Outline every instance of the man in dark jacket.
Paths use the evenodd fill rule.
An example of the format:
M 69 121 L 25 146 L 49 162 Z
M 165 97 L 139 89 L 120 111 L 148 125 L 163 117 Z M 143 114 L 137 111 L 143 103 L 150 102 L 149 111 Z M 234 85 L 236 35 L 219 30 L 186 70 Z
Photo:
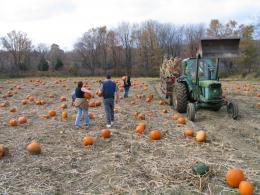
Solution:
M 107 122 L 107 128 L 109 128 L 113 125 L 114 119 L 114 102 L 118 103 L 119 101 L 118 87 L 117 87 L 116 83 L 111 80 L 111 76 L 109 75 L 107 75 L 105 80 L 103 81 L 101 85 L 101 89 L 102 95 L 104 99 L 104 104 L 106 116 Z

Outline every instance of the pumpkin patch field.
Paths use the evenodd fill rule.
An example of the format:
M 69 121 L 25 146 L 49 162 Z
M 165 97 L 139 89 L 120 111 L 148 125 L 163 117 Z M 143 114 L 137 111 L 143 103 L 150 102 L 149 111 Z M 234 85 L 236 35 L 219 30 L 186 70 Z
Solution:
M 196 113 L 196 119 L 193 123 L 187 119 L 186 114 L 179 114 L 168 105 L 168 100 L 163 98 L 160 92 L 158 79 L 146 78 L 133 79 L 128 98 L 123 98 L 122 81 L 120 77 L 115 79 L 120 89 L 120 102 L 115 105 L 115 122 L 111 128 L 106 129 L 105 116 L 102 98 L 98 96 L 99 78 L 49 78 L 33 79 L 22 79 L 0 80 L 0 194 L 103 194 L 196 194 L 210 194 L 235 195 L 243 192 L 245 194 L 249 191 L 260 195 L 260 82 L 224 81 L 222 86 L 225 97 L 230 98 L 237 102 L 239 107 L 239 116 L 236 121 L 228 117 L 225 106 L 218 111 L 200 110 Z M 95 94 L 93 98 L 88 95 L 89 107 L 90 127 L 85 127 L 82 120 L 79 128 L 74 127 L 76 110 L 71 103 L 71 95 L 79 79 Z M 207 169 L 198 174 L 194 168 L 195 164 L 206 165 Z M 236 172 L 232 172 L 233 168 L 239 168 L 240 177 Z

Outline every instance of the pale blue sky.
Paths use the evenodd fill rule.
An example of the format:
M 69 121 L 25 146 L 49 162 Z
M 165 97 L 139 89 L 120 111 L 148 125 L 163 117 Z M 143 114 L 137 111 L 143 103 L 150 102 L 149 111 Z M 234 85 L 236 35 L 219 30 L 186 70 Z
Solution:
M 64 49 L 71 49 L 75 41 L 85 32 L 90 28 L 105 25 L 109 27 L 114 27 L 118 24 L 123 21 L 134 23 L 138 23 L 150 19 L 162 22 L 169 22 L 177 24 L 199 23 L 203 23 L 207 24 L 213 17 L 225 22 L 231 19 L 237 20 L 240 23 L 251 23 L 255 21 L 257 17 L 260 17 L 260 0 L 169 0 L 80 0 L 0 0 L 0 37 L 5 35 L 12 30 L 18 30 L 26 32 L 33 41 L 34 44 L 45 43 L 49 45 L 53 43 L 57 43 Z

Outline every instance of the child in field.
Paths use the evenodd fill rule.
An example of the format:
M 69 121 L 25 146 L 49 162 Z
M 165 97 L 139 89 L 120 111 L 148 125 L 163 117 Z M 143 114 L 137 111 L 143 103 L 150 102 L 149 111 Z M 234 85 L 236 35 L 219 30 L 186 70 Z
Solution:
M 124 82 L 124 92 L 125 90 L 124 94 L 124 98 L 127 98 L 128 96 L 129 90 L 131 86 L 131 83 L 130 76 L 128 76 L 123 80 Z

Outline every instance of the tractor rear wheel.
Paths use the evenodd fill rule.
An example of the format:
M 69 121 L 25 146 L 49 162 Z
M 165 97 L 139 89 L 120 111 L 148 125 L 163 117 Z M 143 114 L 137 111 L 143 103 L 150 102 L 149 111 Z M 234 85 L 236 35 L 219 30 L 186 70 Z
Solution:
M 188 103 L 187 108 L 187 115 L 189 120 L 194 121 L 195 119 L 196 110 L 195 109 L 195 104 L 193 103 Z
M 184 83 L 175 83 L 172 96 L 173 102 L 173 108 L 180 113 L 185 113 L 187 110 L 188 96 L 188 92 L 186 87 Z
M 228 115 L 234 119 L 237 119 L 238 115 L 238 105 L 234 102 L 228 102 L 227 105 L 227 109 Z

